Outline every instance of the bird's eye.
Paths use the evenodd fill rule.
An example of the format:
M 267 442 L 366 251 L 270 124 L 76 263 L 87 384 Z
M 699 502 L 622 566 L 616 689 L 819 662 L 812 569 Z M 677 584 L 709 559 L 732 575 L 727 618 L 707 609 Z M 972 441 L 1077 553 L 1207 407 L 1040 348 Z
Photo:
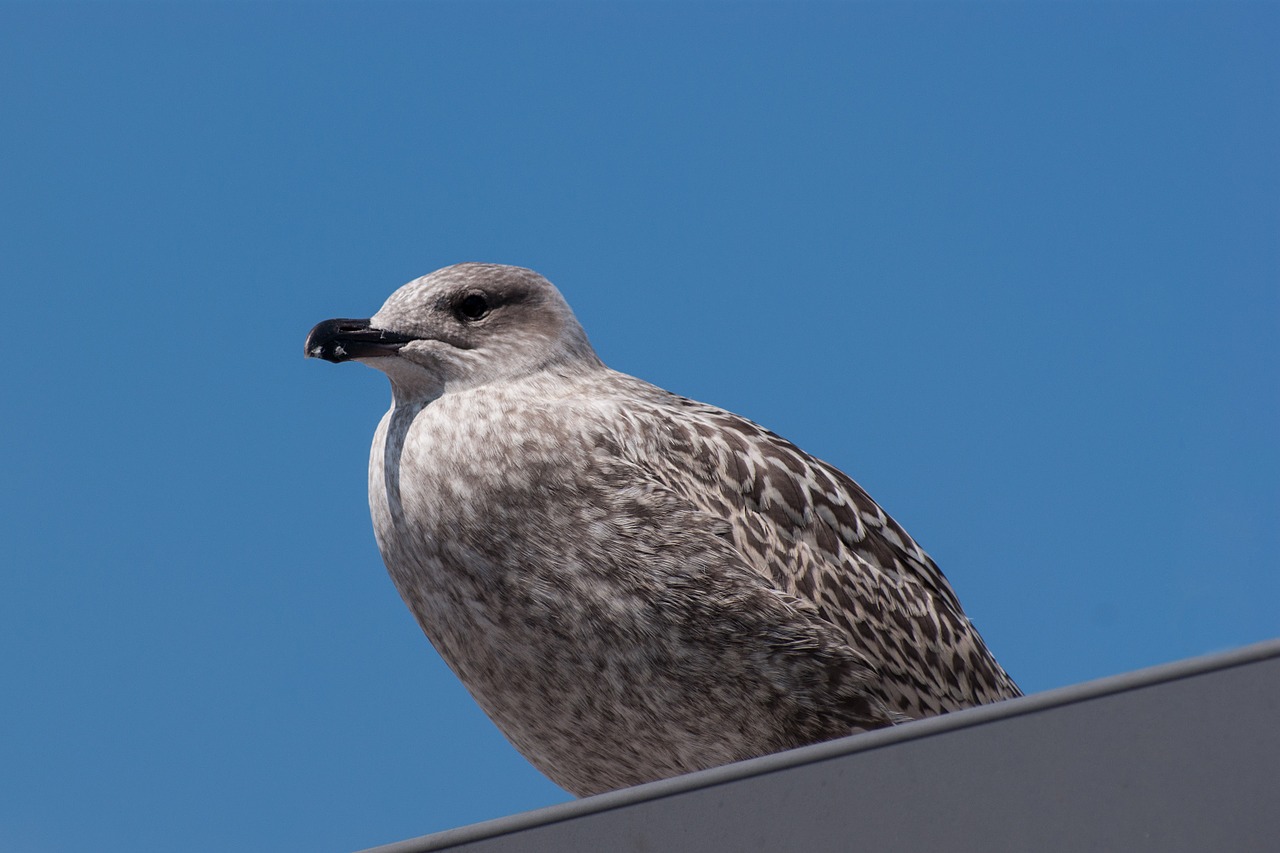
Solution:
M 458 303 L 457 310 L 458 316 L 465 321 L 476 321 L 484 318 L 490 311 L 490 306 L 484 295 L 477 293 L 471 293 L 466 296 Z

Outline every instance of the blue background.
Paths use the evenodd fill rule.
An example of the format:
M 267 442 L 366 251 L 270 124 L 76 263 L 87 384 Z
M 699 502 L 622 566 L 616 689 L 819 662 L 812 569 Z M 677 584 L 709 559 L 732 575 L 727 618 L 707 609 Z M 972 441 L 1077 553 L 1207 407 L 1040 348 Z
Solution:
M 549 5 L 12 3 L 0 7 L 0 271 L 5 285 L 0 626 L 0 850 L 351 850 L 568 799 L 513 752 L 431 650 L 386 578 L 370 531 L 365 492 L 368 439 L 390 396 L 381 374 L 302 359 L 303 335 L 321 318 L 370 315 L 399 284 L 451 262 L 481 260 L 530 265 L 559 284 L 610 365 L 754 418 L 852 474 L 936 557 L 1002 663 L 1032 692 L 1280 635 L 1280 248 L 1280 7 L 1274 4 Z

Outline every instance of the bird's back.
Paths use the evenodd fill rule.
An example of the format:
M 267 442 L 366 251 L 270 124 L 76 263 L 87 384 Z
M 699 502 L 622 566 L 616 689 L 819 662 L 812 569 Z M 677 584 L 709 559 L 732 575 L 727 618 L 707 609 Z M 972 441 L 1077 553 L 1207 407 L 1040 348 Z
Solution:
M 619 447 L 639 449 L 635 460 L 652 478 L 677 492 L 704 512 L 728 522 L 734 546 L 747 562 L 779 589 L 812 604 L 820 618 L 840 629 L 851 645 L 875 665 L 888 707 L 907 717 L 918 718 L 1022 695 L 1014 682 L 992 656 L 941 571 L 905 530 L 847 475 L 741 416 L 669 393 L 627 376 L 642 404 L 630 406 L 628 417 L 635 433 Z

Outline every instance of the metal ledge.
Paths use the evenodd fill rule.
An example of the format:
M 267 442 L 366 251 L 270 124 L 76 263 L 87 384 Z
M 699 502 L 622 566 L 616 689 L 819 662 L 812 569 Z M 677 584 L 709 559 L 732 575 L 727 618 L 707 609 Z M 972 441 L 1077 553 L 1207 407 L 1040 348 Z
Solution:
M 575 851 L 851 851 L 1045 851 L 1109 850 L 1160 853 L 1275 850 L 1280 833 L 1280 647 L 1279 639 L 1228 652 L 1192 659 L 893 727 L 375 848 L 365 853 L 418 853 L 447 850 L 469 853 L 571 853 Z

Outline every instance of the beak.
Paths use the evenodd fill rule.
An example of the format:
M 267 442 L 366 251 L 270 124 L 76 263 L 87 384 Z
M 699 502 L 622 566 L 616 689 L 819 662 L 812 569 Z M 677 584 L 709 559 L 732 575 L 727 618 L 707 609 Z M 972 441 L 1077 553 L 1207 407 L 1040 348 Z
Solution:
M 305 357 L 314 357 L 337 363 L 359 358 L 387 357 L 395 355 L 402 346 L 416 338 L 372 327 L 369 319 L 330 319 L 317 324 L 308 334 L 305 345 Z

